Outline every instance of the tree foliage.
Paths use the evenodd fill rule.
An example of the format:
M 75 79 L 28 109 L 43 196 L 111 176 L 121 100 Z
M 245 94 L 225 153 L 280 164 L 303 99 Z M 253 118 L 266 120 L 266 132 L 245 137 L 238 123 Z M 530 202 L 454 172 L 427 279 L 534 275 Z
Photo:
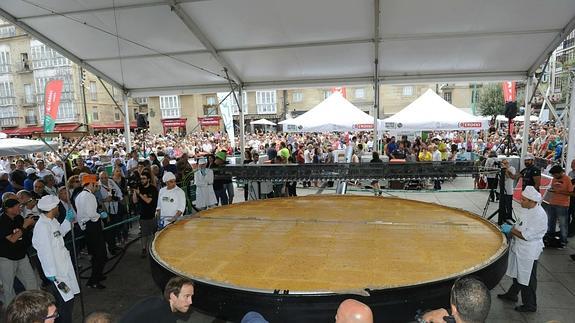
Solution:
M 479 94 L 479 109 L 482 116 L 496 116 L 504 113 L 504 108 L 505 104 L 501 84 L 497 83 L 493 83 L 487 85 L 482 88 Z

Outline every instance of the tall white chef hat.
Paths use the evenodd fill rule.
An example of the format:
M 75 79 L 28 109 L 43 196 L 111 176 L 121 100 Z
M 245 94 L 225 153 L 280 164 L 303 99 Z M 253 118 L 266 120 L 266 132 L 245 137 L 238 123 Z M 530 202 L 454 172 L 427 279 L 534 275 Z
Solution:
M 522 196 L 532 201 L 539 203 L 541 202 L 541 194 L 532 186 L 527 186 L 523 192 L 522 191 Z
M 37 206 L 41 211 L 48 212 L 52 210 L 57 207 L 60 202 L 59 198 L 53 195 L 46 195 L 39 200 Z

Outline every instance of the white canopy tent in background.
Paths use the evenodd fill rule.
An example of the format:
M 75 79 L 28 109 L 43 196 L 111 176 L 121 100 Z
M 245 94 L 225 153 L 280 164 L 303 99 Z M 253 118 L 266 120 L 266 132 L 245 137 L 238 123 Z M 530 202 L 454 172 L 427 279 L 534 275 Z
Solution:
M 284 120 L 278 123 L 282 125 L 285 132 L 318 132 L 341 131 L 349 131 L 372 130 L 374 118 L 353 105 L 338 92 L 334 92 L 330 96 L 310 110 L 296 118 Z
M 17 138 L 6 138 L 4 139 L 0 139 L 0 157 L 5 156 L 13 156 L 30 154 L 38 152 L 47 152 L 52 151 L 48 145 L 43 142 L 39 140 L 33 140 Z M 55 142 L 51 147 L 57 148 L 58 145 Z
M 261 119 L 255 120 L 250 122 L 251 125 L 261 125 L 270 126 L 274 126 L 277 124 L 264 118 Z
M 488 121 L 483 118 L 471 115 L 454 106 L 443 99 L 432 90 L 428 89 L 425 93 L 399 112 L 388 118 L 379 121 L 379 128 L 383 130 L 398 131 L 450 130 L 478 130 L 488 128 Z

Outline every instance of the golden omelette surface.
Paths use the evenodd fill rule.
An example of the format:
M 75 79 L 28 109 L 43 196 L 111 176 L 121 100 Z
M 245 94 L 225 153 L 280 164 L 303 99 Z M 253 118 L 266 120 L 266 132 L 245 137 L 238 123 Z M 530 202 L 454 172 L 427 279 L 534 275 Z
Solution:
M 504 237 L 493 224 L 469 212 L 428 203 L 402 199 L 361 196 L 314 195 L 294 198 L 272 199 L 248 202 L 215 208 L 201 212 L 199 218 L 182 220 L 160 232 L 154 241 L 153 252 L 155 258 L 171 270 L 194 279 L 235 288 L 254 290 L 288 290 L 292 292 L 344 292 L 412 285 L 447 278 L 476 270 L 488 264 L 504 252 L 507 245 Z

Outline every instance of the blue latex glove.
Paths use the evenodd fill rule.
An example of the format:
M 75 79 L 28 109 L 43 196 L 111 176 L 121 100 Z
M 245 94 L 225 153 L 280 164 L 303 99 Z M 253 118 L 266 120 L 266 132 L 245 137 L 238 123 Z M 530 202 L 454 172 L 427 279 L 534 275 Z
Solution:
M 49 276 L 47 277 L 46 277 L 49 281 L 54 282 L 56 281 L 56 277 L 54 276 Z
M 71 223 L 75 218 L 74 213 L 72 210 L 73 209 L 68 209 L 66 213 L 65 219 L 67 220 Z
M 103 220 L 104 219 L 108 218 L 108 213 L 104 211 L 100 212 L 100 216 Z
M 500 229 L 503 233 L 507 234 L 512 231 L 513 226 L 509 224 L 502 224 Z

